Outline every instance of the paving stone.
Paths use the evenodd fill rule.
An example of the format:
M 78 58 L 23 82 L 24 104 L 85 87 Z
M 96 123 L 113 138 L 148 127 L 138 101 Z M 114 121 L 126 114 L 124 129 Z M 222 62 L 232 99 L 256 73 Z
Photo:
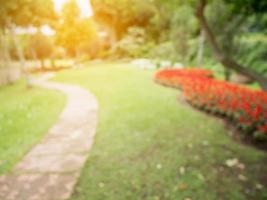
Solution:
M 72 189 L 76 183 L 79 173 L 72 173 L 70 174 L 44 174 L 46 175 L 38 174 L 31 174 L 16 176 L 4 176 L 0 178 L 0 199 L 3 200 L 62 200 L 67 198 L 71 195 Z
M 88 156 L 88 153 L 93 143 L 93 139 L 96 131 L 98 104 L 96 98 L 86 90 L 77 86 L 55 83 L 47 82 L 45 77 L 41 77 L 39 81 L 33 81 L 36 85 L 50 89 L 62 91 L 67 97 L 67 103 L 57 122 L 48 132 L 40 142 L 32 148 L 29 152 L 14 168 L 11 175 L 5 176 L 0 176 L 0 200 L 63 200 L 69 198 L 79 176 L 81 170 Z M 51 77 L 51 75 L 47 75 L 46 77 Z
M 14 172 L 15 173 L 23 174 L 26 173 L 66 173 L 71 172 L 80 171 L 85 162 L 87 158 L 87 154 L 72 154 L 66 155 L 68 154 L 64 155 L 50 155 L 38 156 L 26 155 L 26 156 L 20 163 L 16 165 Z

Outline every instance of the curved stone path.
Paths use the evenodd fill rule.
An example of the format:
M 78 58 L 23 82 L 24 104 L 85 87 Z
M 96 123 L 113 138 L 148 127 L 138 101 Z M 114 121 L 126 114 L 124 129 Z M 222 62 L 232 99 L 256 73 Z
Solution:
M 10 175 L 0 176 L 0 200 L 60 200 L 69 198 L 80 174 L 81 169 L 85 162 L 92 144 L 96 129 L 98 104 L 96 98 L 86 90 L 77 86 L 48 82 L 45 80 L 51 76 L 45 76 L 37 81 L 33 81 L 34 85 L 63 92 L 67 97 L 67 103 L 65 108 L 61 114 L 58 121 L 48 132 L 39 144 L 35 145 L 15 167 Z

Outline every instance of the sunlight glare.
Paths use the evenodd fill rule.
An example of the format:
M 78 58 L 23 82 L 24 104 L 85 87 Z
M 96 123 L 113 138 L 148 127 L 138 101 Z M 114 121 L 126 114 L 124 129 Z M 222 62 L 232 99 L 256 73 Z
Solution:
M 76 0 L 77 3 L 80 9 L 81 13 L 81 17 L 89 17 L 93 15 L 93 13 L 91 5 L 90 0 Z M 62 8 L 62 6 L 69 0 L 54 0 L 54 4 L 56 12 L 60 12 Z

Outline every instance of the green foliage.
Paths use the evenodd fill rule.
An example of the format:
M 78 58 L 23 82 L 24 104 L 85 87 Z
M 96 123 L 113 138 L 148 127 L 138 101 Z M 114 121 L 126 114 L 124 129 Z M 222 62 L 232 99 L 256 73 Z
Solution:
M 267 2 L 264 0 L 224 0 L 232 9 L 231 11 L 236 13 L 253 14 L 259 14 L 266 13 L 267 9 Z
M 213 1 L 209 6 L 207 10 L 207 16 L 209 20 L 209 24 L 224 54 L 236 60 L 240 63 L 262 74 L 266 74 L 267 66 L 264 61 L 266 58 L 266 42 L 253 39 L 256 31 L 262 30 L 260 25 L 264 20 L 258 15 L 260 11 L 250 11 L 254 8 L 248 6 L 257 6 L 252 3 L 254 1 L 247 1 L 251 3 L 245 5 L 240 1 L 231 2 L 231 3 L 221 0 L 217 1 Z M 233 12 L 237 5 L 241 6 L 239 11 Z M 264 17 L 267 15 L 260 15 Z M 208 55 L 211 56 L 212 54 Z
M 149 55 L 150 57 L 155 59 L 164 60 L 179 61 L 178 56 L 176 53 L 176 51 L 172 42 L 170 41 L 166 41 L 168 42 L 163 42 L 155 46 L 150 50 Z
M 53 44 L 52 39 L 44 35 L 40 32 L 35 33 L 37 34 L 31 36 L 29 42 L 28 48 L 28 52 L 31 52 L 31 54 L 36 54 L 31 56 L 34 60 L 34 56 L 35 56 L 39 59 L 43 59 L 48 58 L 51 54 L 52 56 L 53 50 Z
M 125 34 L 130 26 L 144 26 L 148 24 L 150 19 L 154 12 L 154 8 L 152 2 L 148 1 L 138 0 L 115 0 L 117 1 L 111 0 L 91 0 L 94 11 L 95 18 L 99 23 L 108 28 L 112 30 L 115 40 L 121 39 L 122 35 Z
M 243 47 L 239 52 L 239 57 L 241 62 L 253 69 L 266 76 L 267 78 L 267 66 L 266 62 L 267 56 L 267 43 L 266 36 L 262 38 L 263 37 L 257 37 L 257 35 L 251 35 L 251 36 L 243 38 L 242 43 L 242 47 Z
M 116 45 L 114 49 L 115 52 L 112 52 L 119 56 L 126 57 L 130 57 L 134 58 L 143 57 L 148 54 L 148 53 L 150 49 L 153 44 L 147 42 L 146 39 L 146 34 L 144 29 L 139 27 L 133 27 L 129 28 L 127 33 Z
M 212 29 L 213 33 L 216 37 L 216 39 L 219 44 L 222 51 L 228 56 L 235 58 L 237 57 L 237 52 L 239 51 L 240 43 L 239 39 L 241 34 L 245 34 L 244 33 L 247 29 L 246 30 L 245 23 L 246 19 L 241 15 L 236 14 L 229 10 L 229 5 L 225 4 L 223 0 L 216 0 L 218 1 L 214 1 L 210 4 L 209 5 L 207 9 L 207 16 L 209 24 Z
M 171 21 L 171 25 L 170 38 L 174 46 L 176 52 L 177 60 L 180 60 L 181 62 L 185 62 L 189 60 L 190 47 L 189 45 L 190 39 L 193 35 L 198 29 L 197 21 L 196 20 L 193 16 L 194 11 L 191 7 L 187 6 L 181 6 L 175 10 L 174 15 Z

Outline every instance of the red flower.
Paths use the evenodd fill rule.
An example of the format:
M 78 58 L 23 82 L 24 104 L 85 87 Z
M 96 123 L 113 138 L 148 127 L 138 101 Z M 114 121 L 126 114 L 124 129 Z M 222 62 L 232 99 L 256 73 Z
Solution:
M 229 83 L 225 81 L 216 80 L 211 78 L 213 75 L 212 71 L 199 69 L 169 69 L 160 71 L 156 74 L 155 79 L 158 82 L 165 85 L 178 88 L 182 90 L 186 98 L 191 104 L 205 108 L 219 111 L 227 116 L 233 117 L 242 124 L 245 124 L 253 128 L 260 129 L 262 133 L 267 133 L 267 124 L 261 125 L 267 121 L 267 93 L 260 90 L 256 91 L 245 87 Z

